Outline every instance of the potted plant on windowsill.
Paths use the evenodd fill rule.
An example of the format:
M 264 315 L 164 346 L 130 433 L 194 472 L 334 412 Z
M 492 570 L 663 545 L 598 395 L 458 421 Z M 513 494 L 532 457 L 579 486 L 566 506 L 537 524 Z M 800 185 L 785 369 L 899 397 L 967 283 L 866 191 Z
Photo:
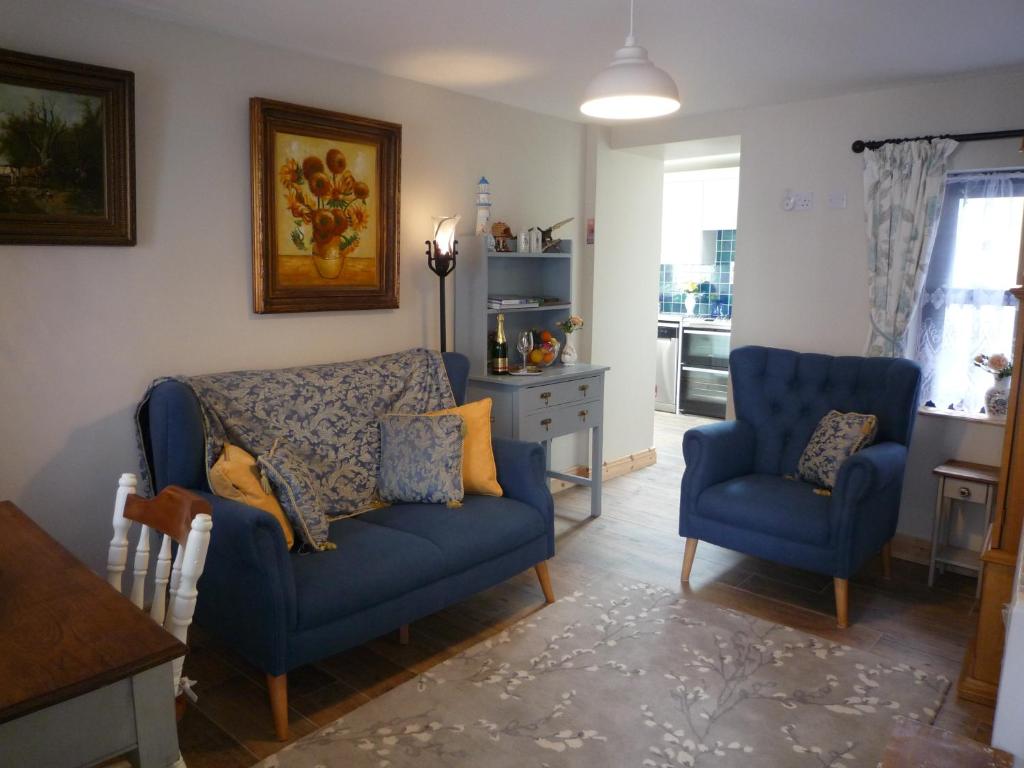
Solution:
M 1008 409 L 1008 397 L 1010 380 L 1012 373 L 1012 363 L 1006 355 L 1001 353 L 990 355 L 979 354 L 974 359 L 974 365 L 992 374 L 994 378 L 994 385 L 987 390 L 984 397 L 985 401 L 986 415 L 990 417 L 1006 417 Z

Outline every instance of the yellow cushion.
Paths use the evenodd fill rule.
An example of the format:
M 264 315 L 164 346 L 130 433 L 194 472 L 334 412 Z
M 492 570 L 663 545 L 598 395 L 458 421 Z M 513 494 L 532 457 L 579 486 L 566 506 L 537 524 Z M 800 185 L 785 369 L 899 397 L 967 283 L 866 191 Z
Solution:
M 503 492 L 498 482 L 492 444 L 491 423 L 492 398 L 485 398 L 461 406 L 432 412 L 427 415 L 456 414 L 463 418 L 466 430 L 463 448 L 463 484 L 465 493 L 481 495 L 502 496 Z
M 282 508 L 274 495 L 264 490 L 255 459 L 242 448 L 225 443 L 222 454 L 209 471 L 209 479 L 213 493 L 218 496 L 240 502 L 265 511 L 272 515 L 281 526 L 288 549 L 292 548 L 294 541 L 293 529 Z

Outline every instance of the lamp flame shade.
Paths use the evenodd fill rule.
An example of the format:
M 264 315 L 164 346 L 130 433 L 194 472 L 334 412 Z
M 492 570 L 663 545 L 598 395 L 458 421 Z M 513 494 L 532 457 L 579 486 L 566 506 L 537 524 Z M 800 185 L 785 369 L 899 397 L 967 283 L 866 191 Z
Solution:
M 454 246 L 457 225 L 460 219 L 460 215 L 451 216 L 433 217 L 433 235 L 432 240 L 436 243 L 436 247 L 439 254 L 444 255 L 448 255 L 452 253 Z

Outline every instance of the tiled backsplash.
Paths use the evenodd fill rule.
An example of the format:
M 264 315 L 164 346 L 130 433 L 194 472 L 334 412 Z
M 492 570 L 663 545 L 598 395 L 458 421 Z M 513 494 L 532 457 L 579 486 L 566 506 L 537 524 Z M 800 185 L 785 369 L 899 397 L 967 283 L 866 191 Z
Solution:
M 732 317 L 732 296 L 736 230 L 718 230 L 715 237 L 715 264 L 684 265 L 660 264 L 660 290 L 659 301 L 661 313 L 684 313 L 686 293 L 690 285 L 695 283 L 697 300 L 694 311 L 699 317 L 719 314 Z

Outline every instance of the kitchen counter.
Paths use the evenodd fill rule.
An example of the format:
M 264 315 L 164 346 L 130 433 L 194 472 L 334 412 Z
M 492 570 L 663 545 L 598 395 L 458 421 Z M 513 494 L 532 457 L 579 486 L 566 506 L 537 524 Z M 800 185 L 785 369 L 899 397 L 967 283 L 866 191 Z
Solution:
M 658 318 L 659 322 L 671 322 L 680 323 L 683 328 L 705 328 L 715 330 L 731 331 L 731 318 L 706 318 L 687 315 L 671 314 L 659 314 Z

